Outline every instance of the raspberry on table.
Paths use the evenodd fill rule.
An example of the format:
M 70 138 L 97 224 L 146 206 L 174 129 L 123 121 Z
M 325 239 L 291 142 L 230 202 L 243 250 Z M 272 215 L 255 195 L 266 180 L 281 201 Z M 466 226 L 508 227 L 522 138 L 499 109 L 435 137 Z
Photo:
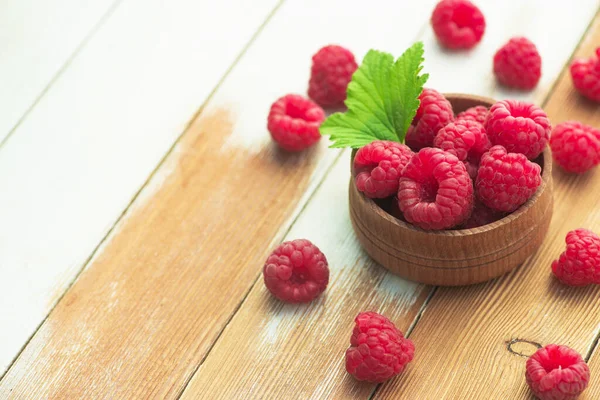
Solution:
M 425 230 L 434 230 L 449 229 L 462 223 L 468 219 L 472 211 L 474 199 L 473 190 L 473 185 L 465 166 L 456 156 L 437 148 L 424 148 L 413 156 L 405 168 L 399 181 L 398 200 L 399 207 L 408 222 Z
M 401 373 L 414 357 L 414 346 L 411 340 L 404 338 L 403 333 L 386 317 L 374 312 L 361 312 L 355 319 L 355 326 L 350 340 L 351 345 L 346 352 L 346 370 L 358 380 L 379 383 L 383 382 Z
M 433 140 L 439 130 L 448 123 L 453 121 L 454 117 L 451 103 L 440 93 L 433 89 L 424 88 L 419 97 L 420 105 L 409 129 L 406 135 L 405 142 L 413 151 L 417 151 L 425 147 L 429 147 L 433 146 Z
M 439 130 L 434 140 L 434 146 L 450 153 L 456 156 L 465 163 L 466 168 L 472 179 L 475 179 L 481 156 L 491 148 L 491 143 L 483 127 L 480 123 L 469 120 L 456 120 Z
M 414 153 L 406 146 L 397 142 L 387 141 L 375 141 L 357 150 L 354 160 L 354 172 L 357 189 L 365 194 L 368 198 L 383 198 L 391 196 L 397 193 L 398 189 L 398 182 L 402 171 Z
M 476 106 L 468 109 L 460 113 L 456 116 L 455 120 L 468 120 L 478 122 L 483 125 L 489 112 L 488 108 L 484 106 Z
M 497 51 L 493 60 L 493 66 L 494 73 L 498 81 L 505 86 L 523 90 L 532 90 L 538 83 L 541 76 L 541 57 L 534 43 L 523 37 L 514 37 Z
M 308 91 L 308 96 L 317 103 L 323 107 L 342 107 L 346 98 L 347 87 L 354 73 L 358 67 L 353 54 L 349 50 L 337 45 L 329 45 L 320 49 L 312 58 L 312 65 Z
M 285 242 L 276 248 L 266 261 L 263 270 L 264 283 L 269 291 L 280 300 L 291 303 L 300 303 L 309 302 L 316 298 L 326 289 L 329 279 L 329 269 L 326 257 L 316 246 L 306 239 L 299 239 Z
M 506 214 L 489 208 L 479 201 L 475 201 L 475 203 L 472 214 L 469 218 L 461 227 L 463 229 L 470 229 L 487 225 L 499 220 L 503 218 Z
M 559 259 L 552 262 L 552 270 L 555 276 L 562 282 L 571 286 L 585 286 L 591 284 L 600 284 L 600 237 L 593 232 L 586 229 L 576 229 L 568 233 L 565 240 L 567 245 L 566 250 L 560 255 Z
M 506 100 L 495 103 L 490 109 L 485 125 L 486 132 L 493 145 L 502 145 L 508 152 L 521 153 L 531 160 L 539 156 L 543 151 L 548 141 L 551 128 L 550 122 L 545 112 L 540 108 L 533 104 L 514 100 Z
M 578 92 L 589 99 L 596 102 L 600 102 L 600 47 L 596 49 L 596 57 L 585 58 L 581 58 L 574 60 L 570 67 L 570 71 L 573 83 Z
M 554 160 L 564 169 L 568 172 L 577 173 L 583 173 L 587 171 L 600 163 L 600 130 L 576 121 L 566 121 L 555 126 L 550 137 L 550 146 Z
M 588 366 L 580 354 L 571 348 L 562 345 L 550 344 L 540 349 L 529 358 L 526 363 L 526 380 L 533 393 L 541 400 L 575 400 L 586 388 L 590 378 L 590 371 Z
M 505 212 L 513 212 L 534 195 L 541 183 L 541 167 L 537 164 L 530 161 L 522 154 L 516 153 L 508 153 L 503 146 L 495 146 L 482 156 L 475 184 L 476 194 L 483 204 L 494 210 Z
M 319 130 L 321 124 L 325 118 L 325 114 L 322 108 L 313 102 L 299 95 L 289 94 L 278 99 L 271 107 L 268 117 L 268 129 L 272 137 L 279 146 L 288 151 L 299 151 L 307 148 L 318 142 L 321 136 Z
M 449 49 L 468 49 L 474 47 L 481 39 L 484 33 L 486 25 L 485 19 L 480 9 L 468 0 L 443 0 L 438 3 L 433 12 L 431 18 L 431 24 L 438 41 L 445 47 Z

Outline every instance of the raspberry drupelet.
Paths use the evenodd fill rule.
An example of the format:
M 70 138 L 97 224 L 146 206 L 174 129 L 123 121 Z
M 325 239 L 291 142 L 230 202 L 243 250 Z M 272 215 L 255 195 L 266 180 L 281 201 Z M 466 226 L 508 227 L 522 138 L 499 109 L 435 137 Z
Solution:
M 553 158 L 562 168 L 568 172 L 575 173 L 583 173 L 594 167 L 600 163 L 600 130 L 576 121 L 566 121 L 555 126 L 550 137 L 550 146 Z
M 600 47 L 596 49 L 596 57 L 585 58 L 581 58 L 574 60 L 570 67 L 570 71 L 574 86 L 582 95 L 595 102 L 600 102 Z
M 471 215 L 467 221 L 460 228 L 466 229 L 470 229 L 478 227 L 487 225 L 503 218 L 506 214 L 489 208 L 479 201 L 475 201 L 474 209 Z
M 493 67 L 494 73 L 498 81 L 505 86 L 523 90 L 530 90 L 537 86 L 541 76 L 541 67 L 542 59 L 534 43 L 523 37 L 514 37 L 497 51 L 493 60 Z
M 383 198 L 391 196 L 397 193 L 398 189 L 398 182 L 402 171 L 414 153 L 406 146 L 397 142 L 387 141 L 375 141 L 357 150 L 354 160 L 354 172 L 357 189 L 365 194 L 368 198 Z
M 414 354 L 414 344 L 404 336 L 388 318 L 375 312 L 362 312 L 355 319 L 355 326 L 350 340 L 351 345 L 346 352 L 346 370 L 358 380 L 379 383 L 383 382 L 401 373 L 408 363 L 412 361 Z
M 320 49 L 312 58 L 312 65 L 308 91 L 308 96 L 317 103 L 323 107 L 342 107 L 346 98 L 347 87 L 354 73 L 358 67 L 353 54 L 349 50 L 337 45 L 329 45 Z
M 577 229 L 568 233 L 565 240 L 567 246 L 565 251 L 560 255 L 559 259 L 552 262 L 552 270 L 555 276 L 562 282 L 571 286 L 585 286 L 591 284 L 600 284 L 600 237 L 593 232 L 586 229 Z
M 321 136 L 319 130 L 321 124 L 325 118 L 325 114 L 322 108 L 313 102 L 299 95 L 289 94 L 278 99 L 271 107 L 268 117 L 268 129 L 272 137 L 279 146 L 288 151 L 299 151 L 307 148 L 318 142 Z
M 521 153 L 531 160 L 533 160 L 541 154 L 548 142 L 551 126 L 546 114 L 542 109 L 533 104 L 514 100 L 507 100 L 497 102 L 491 107 L 485 123 L 486 132 L 493 145 L 500 145 L 506 148 L 507 152 Z
M 475 184 L 476 193 L 480 201 L 489 208 L 503 212 L 513 212 L 534 195 L 541 183 L 541 167 L 537 164 L 530 161 L 522 154 L 516 153 L 508 153 L 503 146 L 495 146 L 482 156 Z
M 434 140 L 434 146 L 450 153 L 456 156 L 465 163 L 468 172 L 472 179 L 475 179 L 481 156 L 491 148 L 491 143 L 483 127 L 480 123 L 469 120 L 456 120 L 439 130 Z
M 433 146 L 433 139 L 442 127 L 453 121 L 454 117 L 451 103 L 440 93 L 433 89 L 424 88 L 419 97 L 420 105 L 409 129 L 406 135 L 405 143 L 415 152 L 425 147 L 429 147 Z
M 526 363 L 526 380 L 533 393 L 541 400 L 575 400 L 586 388 L 590 378 L 590 371 L 588 366 L 583 359 L 581 355 L 574 350 L 566 346 L 551 344 L 540 349 L 529 358 Z
M 274 296 L 283 301 L 293 303 L 309 302 L 316 298 L 326 289 L 329 279 L 329 270 L 326 257 L 316 246 L 306 239 L 299 239 L 285 242 L 276 248 L 266 261 L 263 270 L 264 282 L 267 288 Z
M 424 148 L 413 156 L 405 168 L 399 181 L 398 200 L 399 207 L 408 222 L 425 230 L 439 230 L 452 228 L 466 221 L 470 216 L 474 203 L 473 185 L 465 166 L 457 157 L 440 149 L 432 148 Z
M 431 18 L 431 24 L 438 41 L 445 47 L 449 49 L 468 49 L 474 47 L 481 39 L 485 31 L 486 24 L 485 19 L 480 9 L 468 0 L 443 0 L 438 3 L 433 12 Z
M 488 108 L 484 106 L 476 106 L 468 109 L 460 113 L 456 116 L 455 120 L 468 120 L 477 122 L 483 125 L 489 112 Z

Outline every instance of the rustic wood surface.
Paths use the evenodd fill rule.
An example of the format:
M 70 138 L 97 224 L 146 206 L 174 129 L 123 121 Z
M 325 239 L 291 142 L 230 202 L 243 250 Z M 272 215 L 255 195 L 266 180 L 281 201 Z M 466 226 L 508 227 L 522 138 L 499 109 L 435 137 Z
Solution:
M 562 251 L 566 231 L 582 226 L 600 231 L 600 170 L 576 178 L 554 168 L 555 212 L 548 236 L 535 256 L 518 270 L 491 282 L 466 288 L 436 288 L 405 281 L 375 264 L 361 249 L 350 225 L 347 195 L 349 153 L 327 149 L 325 141 L 304 154 L 288 156 L 271 145 L 264 123 L 269 104 L 285 92 L 306 92 L 311 54 L 323 44 L 335 42 L 351 47 L 359 59 L 371 46 L 398 54 L 417 38 L 425 42 L 429 86 L 445 92 L 466 92 L 497 98 L 519 98 L 543 104 L 553 123 L 573 118 L 600 127 L 600 109 L 575 94 L 564 68 L 574 50 L 588 56 L 600 42 L 599 0 L 582 0 L 575 6 L 538 0 L 517 1 L 510 6 L 493 0 L 477 0 L 489 21 L 483 44 L 466 53 L 451 54 L 438 48 L 427 21 L 435 0 L 414 3 L 379 0 L 367 9 L 361 1 L 277 0 L 204 2 L 148 0 L 85 2 L 57 1 L 53 12 L 65 17 L 62 31 L 54 26 L 23 33 L 22 46 L 48 50 L 40 68 L 23 68 L 17 80 L 8 79 L 30 56 L 12 48 L 6 69 L 0 68 L 1 104 L 17 99 L 0 124 L 0 174 L 0 294 L 0 324 L 4 327 L 0 349 L 0 373 L 10 366 L 0 383 L 0 397 L 17 399 L 140 398 L 299 398 L 514 399 L 530 397 L 522 375 L 525 358 L 539 344 L 555 342 L 570 345 L 591 359 L 592 383 L 584 399 L 600 397 L 600 349 L 594 352 L 600 332 L 599 288 L 569 289 L 551 279 L 548 263 Z M 385 313 L 416 342 L 417 356 L 404 375 L 381 386 L 356 382 L 345 373 L 342 361 L 356 313 L 369 309 Z M 263 287 L 259 272 L 265 257 L 277 242 L 305 236 L 320 246 L 329 259 L 332 276 L 327 293 L 311 305 L 289 306 L 274 300 Z M 542 82 L 528 94 L 506 91 L 495 84 L 490 70 L 492 53 L 511 36 L 524 34 L 537 43 L 544 60 Z M 12 16 L 27 18 L 28 1 L 11 8 Z M 565 29 L 548 29 L 566 21 L 578 21 Z M 12 41 L 2 36 L 0 44 L 4 50 Z M 48 42 L 57 42 L 54 54 Z

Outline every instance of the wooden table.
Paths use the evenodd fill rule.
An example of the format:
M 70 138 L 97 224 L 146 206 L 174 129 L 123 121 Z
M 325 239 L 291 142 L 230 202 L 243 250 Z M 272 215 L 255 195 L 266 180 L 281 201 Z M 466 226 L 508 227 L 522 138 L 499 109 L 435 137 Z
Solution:
M 429 86 L 445 92 L 466 92 L 498 98 L 520 98 L 543 105 L 554 124 L 573 118 L 600 127 L 600 107 L 575 94 L 566 67 L 573 56 L 589 56 L 600 43 L 600 0 L 545 0 L 477 0 L 489 23 L 482 43 L 470 52 L 448 53 L 438 48 L 427 20 L 436 1 L 262 0 L 193 1 L 189 0 L 7 0 L 0 5 L 0 343 L 0 398 L 29 399 L 238 399 L 312 399 L 331 398 L 376 399 L 529 399 L 524 376 L 525 359 L 539 344 L 562 343 L 577 349 L 591 363 L 592 381 L 583 399 L 600 399 L 600 288 L 572 289 L 560 284 L 550 276 L 550 262 L 563 250 L 565 232 L 581 226 L 600 232 L 600 169 L 578 177 L 554 169 L 555 209 L 549 234 L 536 255 L 512 273 L 485 284 L 459 288 L 435 288 L 402 280 L 372 262 L 359 248 L 348 218 L 348 152 L 328 149 L 325 139 L 314 149 L 298 155 L 283 154 L 273 146 L 265 127 L 269 105 L 281 94 L 306 91 L 311 55 L 324 44 L 340 42 L 361 58 L 370 47 L 399 54 L 417 39 L 425 42 Z M 344 356 L 356 313 L 367 310 L 383 312 L 416 343 L 416 358 L 403 375 L 382 385 L 355 382 L 344 370 Z M 325 295 L 309 305 L 288 305 L 272 299 L 262 283 L 261 268 L 269 252 L 282 240 L 305 237 L 317 244 L 329 258 L 332 279 Z M 525 35 L 536 43 L 543 57 L 543 77 L 534 92 L 510 93 L 495 85 L 490 62 L 496 49 L 514 35 Z

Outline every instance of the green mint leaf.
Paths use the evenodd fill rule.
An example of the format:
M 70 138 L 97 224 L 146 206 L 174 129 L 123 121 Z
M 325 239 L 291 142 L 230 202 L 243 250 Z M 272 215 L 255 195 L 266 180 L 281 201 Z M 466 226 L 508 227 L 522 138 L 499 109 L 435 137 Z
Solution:
M 351 147 L 358 148 L 377 140 L 389 140 L 402 142 L 419 105 L 418 98 L 428 77 L 427 73 L 419 75 L 422 69 L 423 55 L 424 51 L 422 42 L 417 42 L 394 62 L 393 55 L 375 50 L 370 50 L 353 76 L 348 88 L 346 104 L 348 110 L 344 113 L 334 113 L 320 127 L 321 134 L 328 135 L 333 143 L 330 147 L 335 148 Z

